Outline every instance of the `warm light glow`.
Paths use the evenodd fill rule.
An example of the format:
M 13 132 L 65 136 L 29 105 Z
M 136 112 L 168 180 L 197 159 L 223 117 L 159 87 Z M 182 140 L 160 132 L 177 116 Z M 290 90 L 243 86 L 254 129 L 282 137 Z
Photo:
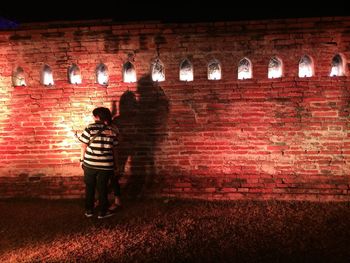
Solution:
M 67 129 L 65 127 L 66 135 L 66 139 L 63 139 L 61 143 L 59 143 L 58 147 L 63 148 L 70 148 L 74 145 L 76 145 L 80 144 L 75 138 L 75 132 L 71 130 L 67 130 L 70 129 L 67 126 Z
M 103 85 L 108 85 L 109 79 L 108 70 L 106 66 L 102 63 L 98 65 L 96 69 L 96 79 L 98 84 Z
M 73 64 L 69 69 L 68 71 L 69 75 L 69 80 L 71 84 L 81 84 L 82 82 L 82 80 L 79 67 L 75 64 Z
M 302 57 L 299 63 L 299 69 L 298 76 L 301 78 L 308 77 L 312 77 L 313 75 L 313 65 L 312 60 L 307 56 L 303 56 L 305 57 Z
M 23 68 L 19 67 L 17 67 L 15 71 L 14 70 L 12 78 L 13 84 L 13 86 L 26 86 L 25 77 L 24 71 Z
M 280 78 L 282 75 L 282 69 L 280 68 L 272 68 L 274 69 L 269 69 L 268 76 L 269 79 L 276 78 Z
M 82 82 L 81 76 L 79 75 L 73 75 L 73 74 L 70 76 L 71 84 L 81 84 Z
M 163 73 L 161 72 L 154 72 L 152 75 L 152 80 L 154 81 L 158 81 L 158 82 L 166 80 L 165 79 L 165 77 Z
M 54 85 L 53 75 L 52 72 L 51 68 L 47 65 L 45 65 L 43 69 L 42 76 L 42 84 L 47 86 L 50 85 Z
M 43 84 L 46 85 L 52 85 L 54 84 L 53 77 L 52 73 L 46 72 L 44 72 L 43 80 Z
M 343 61 L 342 57 L 338 54 L 334 56 L 332 60 L 332 65 L 330 75 L 331 77 L 336 76 L 343 76 L 345 75 Z
M 108 85 L 108 82 L 109 78 L 107 74 L 104 73 L 106 72 L 99 72 L 97 76 L 97 82 L 101 85 Z
M 80 143 L 76 136 L 80 136 L 83 131 L 84 128 L 89 124 L 94 122 L 93 115 L 92 117 L 91 113 L 87 113 L 86 115 L 82 116 L 77 115 L 68 119 L 63 122 L 64 121 L 56 123 L 56 127 L 63 128 L 64 132 L 64 136 L 65 138 L 56 146 L 63 148 L 75 148 L 79 147 Z
M 163 63 L 158 59 L 153 63 L 152 68 L 152 80 L 160 82 L 165 80 L 165 75 Z
M 332 66 L 331 72 L 330 75 L 332 77 L 337 76 L 341 76 L 343 75 L 342 70 L 339 66 Z
M 220 80 L 221 78 L 221 72 L 218 70 L 215 70 L 211 71 L 211 72 L 208 77 L 209 80 Z
M 251 79 L 252 77 L 252 72 L 251 63 L 246 57 L 239 62 L 238 71 L 238 79 L 242 80 L 243 79 Z
M 302 78 L 307 77 L 311 77 L 313 76 L 312 69 L 309 65 L 304 65 L 300 64 L 299 67 L 299 77 Z
M 7 134 L 7 131 L 5 131 L 5 120 L 11 120 L 12 109 L 11 106 L 11 101 L 13 93 L 10 89 L 10 85 L 6 84 L 5 82 L 5 78 L 0 78 L 0 128 L 0 132 L 3 134 Z M 6 136 L 0 136 L 0 143 L 7 140 L 9 138 Z
M 180 65 L 179 77 L 180 81 L 193 81 L 193 67 L 191 63 L 188 59 L 185 59 Z
M 60 130 L 60 134 L 62 139 L 62 141 L 56 143 L 55 146 L 55 147 L 62 148 L 70 148 L 74 147 L 75 148 L 79 147 L 78 145 L 80 144 L 75 135 L 76 130 L 73 130 L 72 122 L 67 121 L 57 122 L 55 125 L 58 130 Z M 63 132 L 62 130 L 63 128 Z
M 282 77 L 282 64 L 281 60 L 275 57 L 270 60 L 268 68 L 268 78 L 270 79 L 274 78 L 278 78 Z
M 85 125 L 90 124 L 88 123 L 93 123 L 94 121 L 94 119 L 92 115 L 90 114 L 89 114 L 85 116 L 84 115 L 83 120 Z
M 213 60 L 213 61 L 209 63 L 208 68 L 208 80 L 220 80 L 221 78 L 221 68 L 220 64 L 217 60 Z
M 136 72 L 134 67 L 132 63 L 128 61 L 128 62 L 125 63 L 123 67 L 123 82 L 128 83 L 132 83 L 136 82 L 137 77 L 136 76 Z
M 124 82 L 127 83 L 132 83 L 136 82 L 136 76 L 135 71 L 128 71 L 124 73 Z

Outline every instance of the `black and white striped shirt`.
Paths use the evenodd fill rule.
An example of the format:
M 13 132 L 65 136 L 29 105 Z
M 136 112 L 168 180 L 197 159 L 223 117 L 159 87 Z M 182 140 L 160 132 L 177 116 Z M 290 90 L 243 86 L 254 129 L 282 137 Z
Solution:
M 117 135 L 116 131 L 109 126 L 107 126 L 102 123 L 96 122 L 97 123 L 90 124 L 85 128 L 84 132 L 80 135 L 79 140 L 83 143 L 88 145 L 85 152 L 84 157 L 83 166 L 95 169 L 102 170 L 114 170 L 114 165 L 113 148 L 118 144 Z M 102 129 L 104 130 L 100 134 L 95 137 L 91 143 L 88 142 Z

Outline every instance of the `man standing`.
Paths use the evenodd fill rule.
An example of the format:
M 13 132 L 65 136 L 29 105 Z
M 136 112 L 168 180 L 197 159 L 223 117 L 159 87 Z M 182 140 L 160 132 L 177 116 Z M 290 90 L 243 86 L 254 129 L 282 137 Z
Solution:
M 117 131 L 110 126 L 112 119 L 110 109 L 103 107 L 99 107 L 94 109 L 92 113 L 94 118 L 95 122 L 87 126 L 79 137 L 79 139 L 82 143 L 81 150 L 81 156 L 80 160 L 84 173 L 84 181 L 86 186 L 85 191 L 85 216 L 89 218 L 93 216 L 94 212 L 95 190 L 97 185 L 97 187 L 99 206 L 99 211 L 98 218 L 100 219 L 112 216 L 113 212 L 108 209 L 108 186 L 109 178 L 112 178 L 117 165 L 117 154 L 116 147 L 118 143 L 117 136 Z

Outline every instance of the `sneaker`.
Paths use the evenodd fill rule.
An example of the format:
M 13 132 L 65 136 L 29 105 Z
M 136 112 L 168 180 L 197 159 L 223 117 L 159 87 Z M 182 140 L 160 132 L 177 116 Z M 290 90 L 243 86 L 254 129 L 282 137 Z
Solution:
M 108 210 L 106 212 L 102 213 L 101 212 L 98 216 L 98 219 L 102 219 L 110 217 L 114 215 L 115 213 L 112 211 Z
M 89 218 L 93 216 L 93 211 L 89 210 L 84 212 L 86 213 L 84 214 L 86 218 Z

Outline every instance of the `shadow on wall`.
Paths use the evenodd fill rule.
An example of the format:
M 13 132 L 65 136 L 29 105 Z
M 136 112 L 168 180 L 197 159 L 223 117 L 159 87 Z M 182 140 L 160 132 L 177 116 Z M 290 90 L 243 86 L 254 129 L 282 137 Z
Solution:
M 127 91 L 121 96 L 119 104 L 119 115 L 114 119 L 114 123 L 118 126 L 120 133 L 120 142 L 118 150 L 119 158 L 119 166 L 124 171 L 126 163 L 130 160 L 130 169 L 126 184 L 122 194 L 131 197 L 140 197 L 144 195 L 146 191 L 152 189 L 156 172 L 155 167 L 155 153 L 158 143 L 163 139 L 166 134 L 168 114 L 169 114 L 169 102 L 162 88 L 155 82 L 153 82 L 150 75 L 146 75 L 139 79 L 137 85 L 138 101 L 136 94 L 131 91 Z

